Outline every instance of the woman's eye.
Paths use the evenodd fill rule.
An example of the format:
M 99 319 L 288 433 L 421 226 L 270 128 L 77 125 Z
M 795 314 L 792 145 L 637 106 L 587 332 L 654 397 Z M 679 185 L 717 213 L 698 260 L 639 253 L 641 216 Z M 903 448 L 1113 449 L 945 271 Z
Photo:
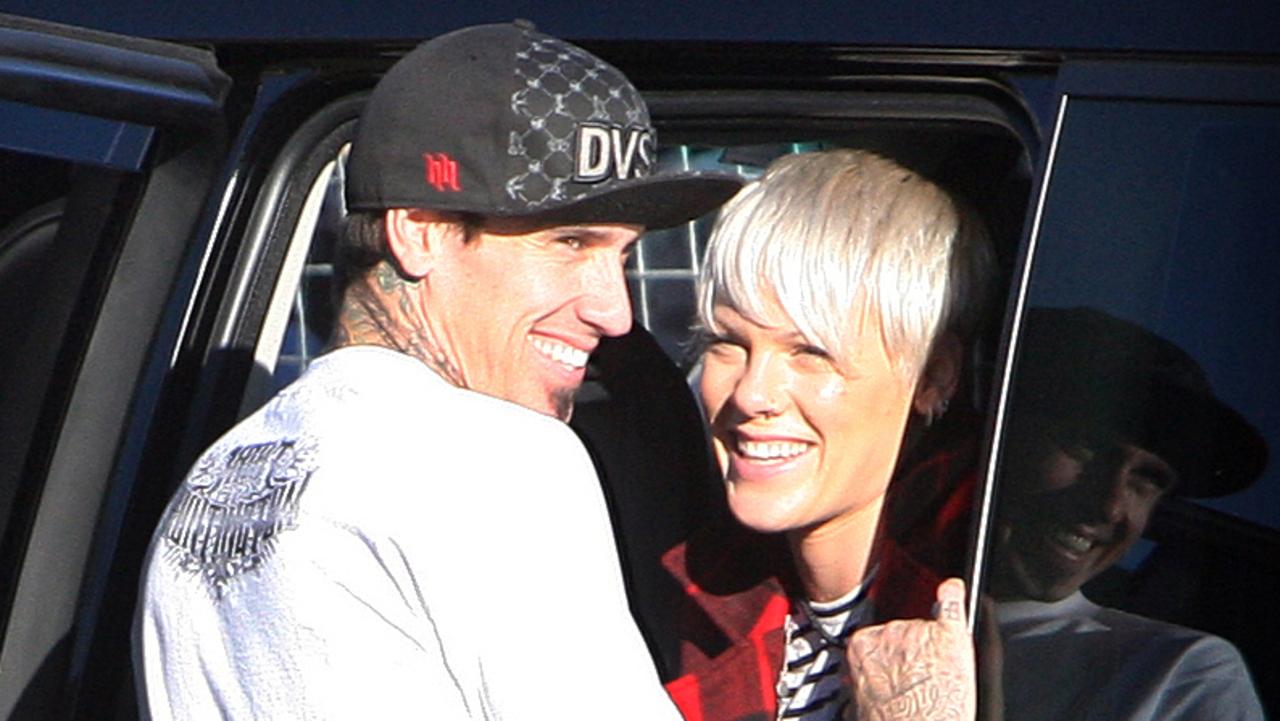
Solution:
M 834 371 L 840 373 L 844 372 L 837 364 L 833 355 L 825 349 L 814 345 L 802 345 L 792 349 L 792 358 L 796 368 L 811 373 L 826 373 Z
M 729 337 L 717 334 L 709 333 L 701 336 L 698 340 L 699 345 L 704 353 L 723 356 L 739 351 L 742 346 Z
M 813 345 L 803 345 L 795 348 L 792 353 L 795 358 L 808 366 L 823 368 L 828 368 L 834 365 L 834 357 L 826 349 Z

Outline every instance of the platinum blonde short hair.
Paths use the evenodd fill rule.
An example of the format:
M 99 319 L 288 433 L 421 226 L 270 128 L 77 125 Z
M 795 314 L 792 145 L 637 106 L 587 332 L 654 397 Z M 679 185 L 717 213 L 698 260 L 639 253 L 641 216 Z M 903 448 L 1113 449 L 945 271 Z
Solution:
M 726 304 L 756 323 L 775 324 L 781 319 L 769 316 L 774 301 L 809 342 L 842 360 L 856 326 L 851 314 L 863 307 L 877 312 L 886 348 L 897 369 L 907 377 L 916 378 L 927 361 L 934 339 L 942 328 L 968 335 L 977 321 L 993 260 L 986 232 L 978 217 L 933 183 L 887 159 L 866 151 L 833 150 L 784 156 L 774 161 L 759 179 L 747 185 L 725 205 L 712 232 L 698 283 L 698 321 L 704 330 L 716 331 L 712 313 L 717 304 Z

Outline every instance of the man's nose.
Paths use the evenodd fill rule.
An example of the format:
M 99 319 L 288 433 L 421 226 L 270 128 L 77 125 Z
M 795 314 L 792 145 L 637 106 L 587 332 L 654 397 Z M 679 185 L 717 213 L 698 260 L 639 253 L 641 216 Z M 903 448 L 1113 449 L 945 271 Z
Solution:
M 632 323 L 631 302 L 622 265 L 615 259 L 601 258 L 592 263 L 583 278 L 584 287 L 578 314 L 586 322 L 594 327 L 604 336 L 621 336 L 630 331 Z
M 1099 519 L 1111 523 L 1118 523 L 1127 516 L 1130 499 L 1125 470 L 1121 464 L 1107 464 L 1102 468 L 1097 470 L 1089 485 L 1089 511 Z

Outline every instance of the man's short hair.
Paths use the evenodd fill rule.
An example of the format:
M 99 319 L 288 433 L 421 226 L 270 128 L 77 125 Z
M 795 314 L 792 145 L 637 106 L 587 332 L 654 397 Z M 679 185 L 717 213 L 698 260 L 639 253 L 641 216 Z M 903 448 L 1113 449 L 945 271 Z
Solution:
M 851 315 L 864 300 L 879 316 L 888 352 L 900 372 L 915 377 L 925 365 L 935 337 L 942 328 L 969 335 L 979 318 L 993 259 L 986 232 L 978 216 L 932 182 L 890 160 L 863 150 L 835 150 L 784 156 L 773 162 L 761 178 L 745 187 L 724 206 L 713 233 L 699 281 L 699 320 L 704 327 L 713 328 L 713 306 L 723 302 L 755 321 L 768 322 L 767 307 L 772 298 L 809 341 L 840 358 L 850 345 Z
M 337 243 L 334 262 L 335 290 L 338 298 L 353 280 L 366 273 L 381 261 L 386 260 L 394 264 L 394 259 L 389 252 L 386 234 L 385 211 L 352 211 L 346 218 L 342 233 Z M 437 213 L 442 219 L 459 224 L 465 242 L 470 242 L 484 226 L 484 218 L 468 213 Z
M 342 235 L 336 246 L 335 269 L 340 287 L 344 287 L 351 278 L 375 265 L 381 260 L 388 258 L 384 213 L 380 211 L 356 211 L 347 216 Z

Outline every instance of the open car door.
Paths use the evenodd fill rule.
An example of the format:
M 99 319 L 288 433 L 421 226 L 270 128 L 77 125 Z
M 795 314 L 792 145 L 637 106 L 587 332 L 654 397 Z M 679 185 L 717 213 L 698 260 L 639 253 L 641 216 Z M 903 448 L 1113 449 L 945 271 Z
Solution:
M 65 718 L 100 702 L 86 685 L 86 663 L 96 635 L 127 633 L 129 618 L 100 619 L 105 573 L 119 529 L 117 470 L 131 453 L 129 428 L 148 423 L 154 398 L 147 364 L 176 310 L 166 307 L 225 152 L 222 106 L 231 84 L 209 51 L 0 15 L 0 344 L 0 718 Z M 96 717 L 115 717 L 110 707 L 97 707 Z

